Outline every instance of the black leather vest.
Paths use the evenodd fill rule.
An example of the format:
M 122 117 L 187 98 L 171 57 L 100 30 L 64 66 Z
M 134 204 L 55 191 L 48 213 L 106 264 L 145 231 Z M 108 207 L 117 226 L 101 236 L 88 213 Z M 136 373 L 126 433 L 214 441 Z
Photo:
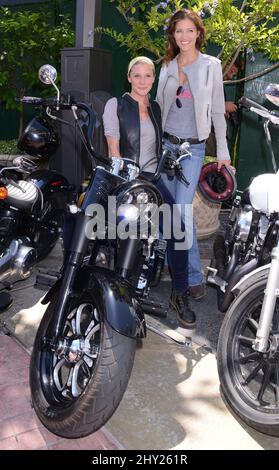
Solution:
M 123 157 L 129 158 L 139 163 L 140 151 L 140 119 L 138 102 L 133 99 L 127 92 L 122 97 L 118 98 L 118 103 L 117 112 L 119 120 L 120 132 L 120 152 Z M 153 100 L 149 100 L 148 112 L 154 127 L 156 136 L 156 155 L 159 160 L 162 152 L 162 131 L 161 112 L 159 104 Z

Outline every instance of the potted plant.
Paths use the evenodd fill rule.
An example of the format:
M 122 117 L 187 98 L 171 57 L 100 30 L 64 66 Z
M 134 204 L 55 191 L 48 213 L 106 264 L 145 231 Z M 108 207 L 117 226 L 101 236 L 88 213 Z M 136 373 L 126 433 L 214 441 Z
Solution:
M 200 240 L 208 238 L 216 232 L 219 228 L 220 224 L 219 220 L 219 216 L 221 208 L 221 203 L 214 203 L 207 200 L 201 193 L 197 188 L 194 198 L 193 203 L 193 210 L 195 222 L 197 233 L 197 239 Z M 216 157 L 206 156 L 203 163 L 204 165 L 210 162 L 216 161 Z

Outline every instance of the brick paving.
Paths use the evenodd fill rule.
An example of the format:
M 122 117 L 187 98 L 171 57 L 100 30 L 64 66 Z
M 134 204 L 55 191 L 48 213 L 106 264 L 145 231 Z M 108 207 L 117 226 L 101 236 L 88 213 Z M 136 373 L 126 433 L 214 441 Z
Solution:
M 29 364 L 30 356 L 14 337 L 5 335 L 0 325 L 0 450 L 108 450 L 123 449 L 120 443 L 104 428 L 93 434 L 84 438 L 78 439 L 63 439 L 48 431 L 37 418 L 35 413 L 31 406 L 31 402 L 28 379 L 29 375 Z M 210 259 L 212 255 L 212 248 L 214 239 L 216 234 L 205 240 L 199 240 L 199 246 L 201 259 Z M 227 221 L 228 211 L 221 211 L 220 218 L 220 227 L 219 232 L 223 232 Z
M 31 400 L 28 380 L 29 374 L 29 363 L 30 357 L 20 344 L 13 337 L 6 335 L 0 328 L 0 450 L 115 450 L 123 448 L 111 434 L 103 428 L 103 429 L 84 438 L 76 439 L 67 439 L 61 438 L 48 431 L 40 422 L 31 406 Z

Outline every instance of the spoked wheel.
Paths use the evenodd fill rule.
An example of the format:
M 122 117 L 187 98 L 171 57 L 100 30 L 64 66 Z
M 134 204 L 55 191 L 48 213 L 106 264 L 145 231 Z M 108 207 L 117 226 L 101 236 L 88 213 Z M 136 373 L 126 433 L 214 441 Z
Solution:
M 249 425 L 257 430 L 270 435 L 279 436 L 279 300 L 277 300 L 273 318 L 272 326 L 269 336 L 269 344 L 267 353 L 261 353 L 254 350 L 253 346 L 256 335 L 267 279 L 257 281 L 235 299 L 225 318 L 220 333 L 217 353 L 219 377 L 222 391 L 228 403 L 237 414 Z
M 97 430 L 107 421 L 117 408 L 126 389 L 132 368 L 137 340 L 122 336 L 114 330 L 105 322 L 99 309 L 88 296 L 71 303 L 68 313 L 64 321 L 62 338 L 54 345 L 48 333 L 48 326 L 55 309 L 55 301 L 51 302 L 41 322 L 36 338 L 31 359 L 30 376 L 31 393 L 35 410 L 39 418 L 49 430 L 61 436 L 72 438 L 84 436 Z

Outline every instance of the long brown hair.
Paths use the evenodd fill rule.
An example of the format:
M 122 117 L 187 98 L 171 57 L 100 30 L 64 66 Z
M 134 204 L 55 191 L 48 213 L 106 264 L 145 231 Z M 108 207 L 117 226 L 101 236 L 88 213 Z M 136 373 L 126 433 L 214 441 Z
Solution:
M 176 11 L 170 19 L 168 27 L 166 32 L 167 34 L 167 44 L 166 53 L 163 59 L 163 62 L 168 63 L 178 55 L 179 49 L 174 38 L 174 33 L 177 23 L 182 20 L 187 19 L 191 20 L 195 25 L 199 33 L 199 35 L 196 40 L 196 47 L 199 51 L 204 43 L 205 37 L 205 28 L 201 19 L 195 11 L 184 9 Z

